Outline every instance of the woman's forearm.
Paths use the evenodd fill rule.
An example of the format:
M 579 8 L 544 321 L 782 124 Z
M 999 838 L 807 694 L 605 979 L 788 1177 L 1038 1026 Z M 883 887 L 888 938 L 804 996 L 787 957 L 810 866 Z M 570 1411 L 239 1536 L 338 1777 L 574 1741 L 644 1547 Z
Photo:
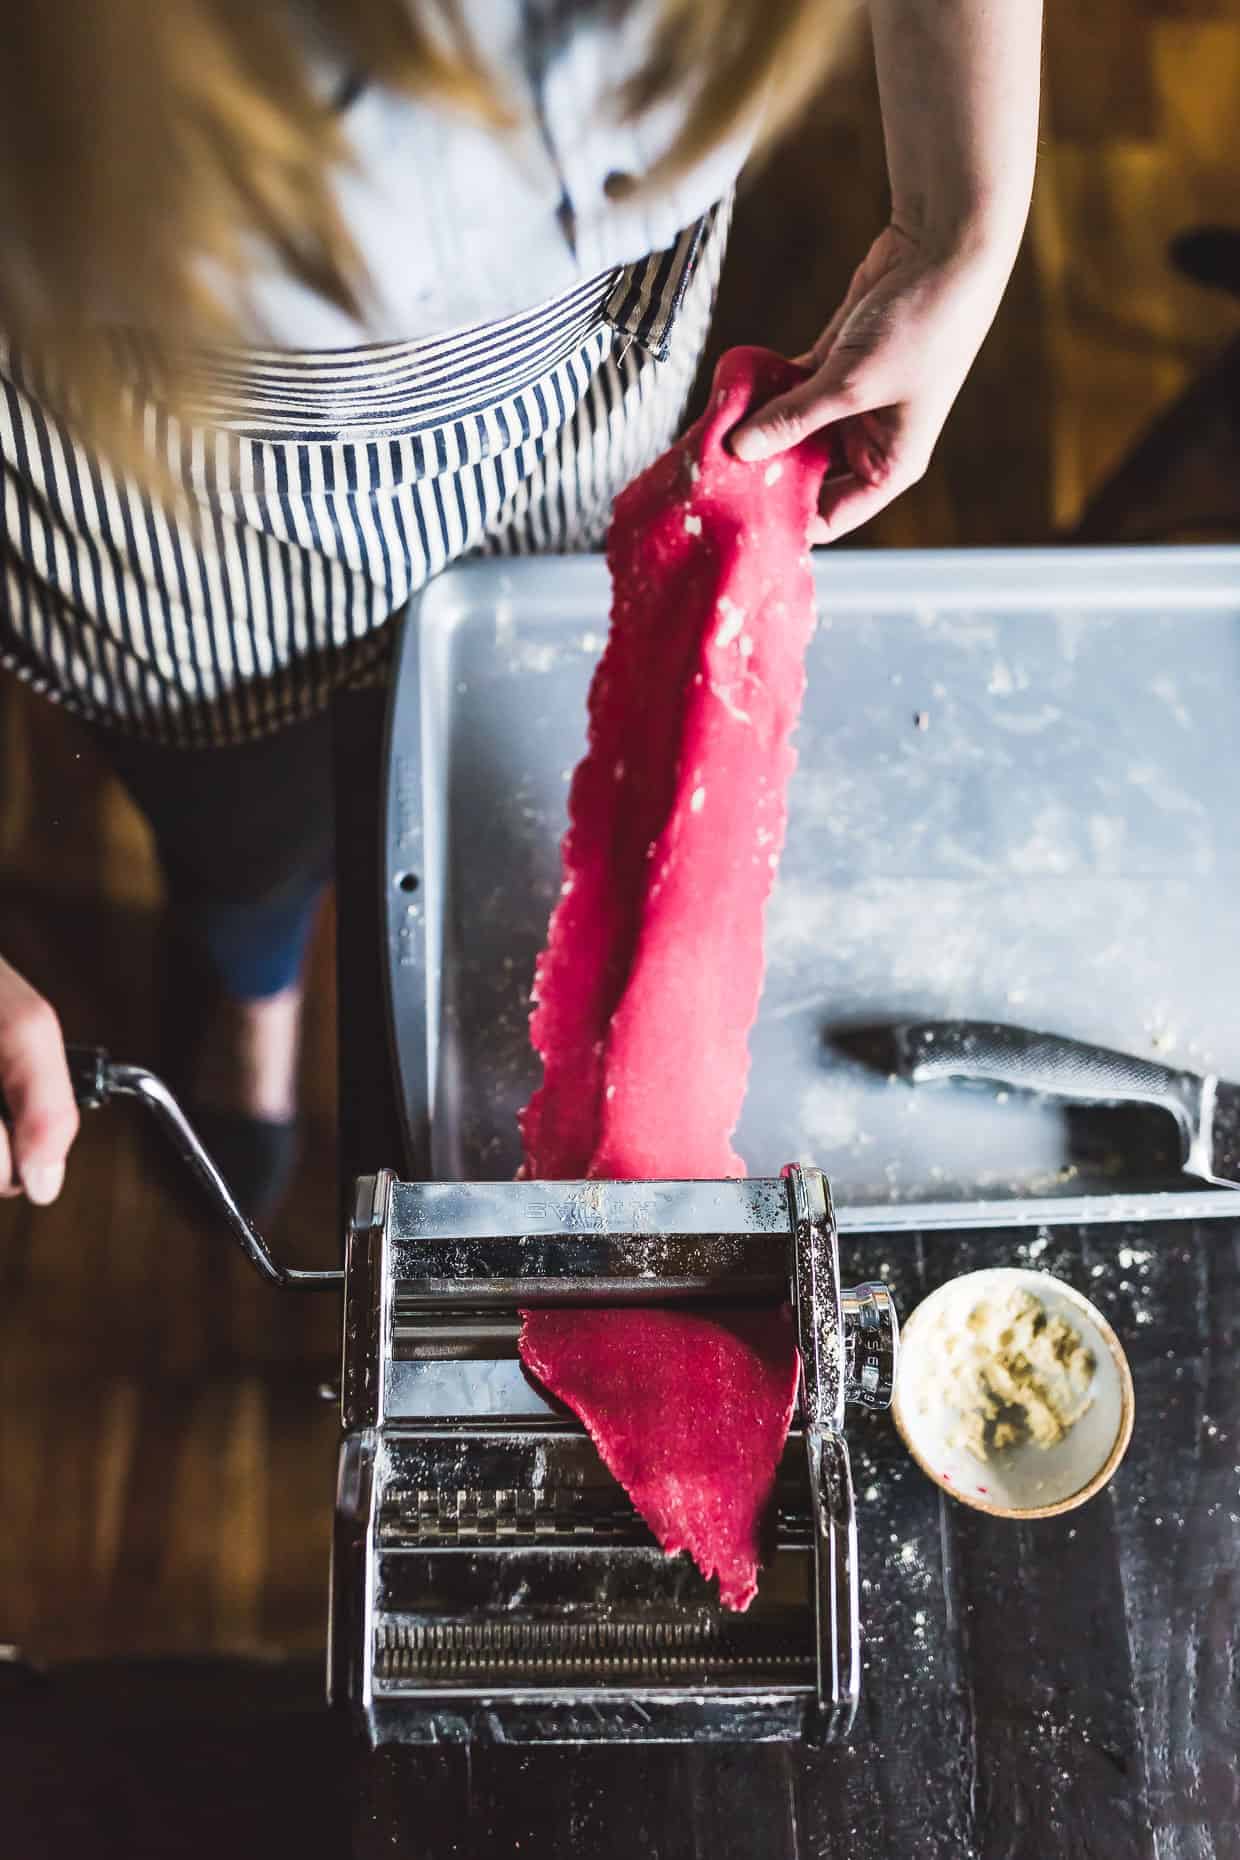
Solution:
M 1020 243 L 1029 207 L 1036 153 L 1041 57 L 1042 0 L 870 0 L 893 212 L 854 273 L 847 293 L 804 360 L 806 379 L 750 414 L 728 438 L 735 456 L 747 461 L 768 458 L 828 426 L 836 430 L 835 469 L 824 477 L 810 542 L 833 543 L 875 515 L 925 472 L 948 414 L 993 319 Z
M 1041 58 L 1042 0 L 870 0 L 894 224 L 915 240 L 940 251 L 992 257 L 1006 271 L 1015 257 L 1028 211 L 1036 154 Z

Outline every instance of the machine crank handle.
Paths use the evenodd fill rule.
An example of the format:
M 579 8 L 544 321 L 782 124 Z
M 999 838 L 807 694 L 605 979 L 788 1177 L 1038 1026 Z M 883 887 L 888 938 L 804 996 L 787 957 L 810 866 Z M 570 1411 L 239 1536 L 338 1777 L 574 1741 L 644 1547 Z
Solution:
M 282 1287 L 309 1289 L 337 1289 L 344 1283 L 342 1270 L 315 1271 L 286 1267 L 276 1261 L 265 1241 L 238 1205 L 228 1185 L 168 1087 L 158 1077 L 143 1068 L 112 1061 L 104 1049 L 68 1043 L 65 1052 L 75 1099 L 80 1109 L 97 1109 L 117 1097 L 137 1098 L 150 1111 L 215 1204 L 245 1257 L 266 1280 Z M 8 1122 L 6 1108 L 0 1096 L 0 1114 Z
M 108 1077 L 110 1063 L 106 1052 L 100 1048 L 69 1043 L 64 1048 L 74 1099 L 79 1109 L 93 1109 L 107 1101 L 112 1089 Z M 0 1121 L 9 1126 L 12 1120 L 2 1092 L 0 1092 Z

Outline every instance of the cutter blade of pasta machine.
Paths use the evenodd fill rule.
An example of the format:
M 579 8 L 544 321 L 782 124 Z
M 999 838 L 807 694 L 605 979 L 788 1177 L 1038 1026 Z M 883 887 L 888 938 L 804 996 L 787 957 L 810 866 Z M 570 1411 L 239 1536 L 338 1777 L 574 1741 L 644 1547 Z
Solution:
M 471 1740 L 522 1742 L 831 1739 L 847 1734 L 856 1705 L 860 1668 L 856 1526 L 843 1419 L 847 1400 L 881 1408 L 890 1399 L 896 1350 L 896 1317 L 884 1285 L 842 1290 L 829 1192 L 818 1171 L 790 1169 L 782 1181 L 406 1184 L 385 1173 L 361 1180 L 348 1238 L 340 1458 L 332 1568 L 330 1686 L 375 1743 Z M 802 1402 L 779 1472 L 770 1525 L 771 1548 L 755 1600 L 745 1615 L 728 1612 L 686 1557 L 665 1558 L 581 1427 L 539 1391 L 517 1360 L 518 1308 L 540 1303 L 779 1302 L 793 1299 L 802 1359 Z

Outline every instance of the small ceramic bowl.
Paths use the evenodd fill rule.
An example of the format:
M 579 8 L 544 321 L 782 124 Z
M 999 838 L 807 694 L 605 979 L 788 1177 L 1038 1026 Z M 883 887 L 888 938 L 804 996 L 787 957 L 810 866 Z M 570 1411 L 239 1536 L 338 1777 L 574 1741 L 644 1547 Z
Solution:
M 951 1279 L 926 1297 L 902 1327 L 899 1369 L 892 1411 L 895 1424 L 913 1459 L 936 1484 L 961 1502 L 997 1516 L 1030 1519 L 1060 1515 L 1086 1502 L 1109 1481 L 1126 1451 L 1133 1427 L 1134 1399 L 1129 1363 L 1111 1326 L 1094 1305 L 1073 1288 L 1050 1274 L 1019 1268 L 988 1268 Z M 1004 1449 L 983 1463 L 962 1445 L 947 1444 L 959 1418 L 939 1391 L 944 1374 L 943 1340 L 957 1331 L 964 1334 L 970 1314 L 984 1296 L 1027 1290 L 1039 1299 L 1051 1315 L 1060 1315 L 1075 1328 L 1095 1358 L 1094 1397 L 1088 1409 L 1056 1444 L 1042 1448 L 1032 1442 Z

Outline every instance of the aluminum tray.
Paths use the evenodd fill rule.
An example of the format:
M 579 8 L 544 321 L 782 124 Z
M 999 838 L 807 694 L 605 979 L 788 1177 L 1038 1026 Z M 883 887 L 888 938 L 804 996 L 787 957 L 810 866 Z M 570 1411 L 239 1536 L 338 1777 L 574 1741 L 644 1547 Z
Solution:
M 1013 1020 L 1240 1078 L 1240 1017 L 1230 996 L 1240 907 L 1240 840 L 1233 825 L 1240 777 L 1240 549 L 836 553 L 815 558 L 820 624 L 811 651 L 787 848 L 768 916 L 768 969 L 738 1145 L 752 1173 L 769 1174 L 791 1159 L 825 1168 L 851 1230 L 1232 1215 L 1229 1191 L 1192 1191 L 1180 1176 L 1118 1175 L 1092 1139 L 1081 1149 L 1081 1116 L 1034 1099 L 912 1089 L 871 1072 L 833 1045 L 832 1035 L 858 1022 L 959 1015 Z M 600 557 L 471 562 L 439 577 L 409 612 L 390 704 L 385 869 L 392 1034 L 414 1176 L 503 1179 L 520 1160 L 514 1117 L 538 1079 L 526 1032 L 528 987 L 555 893 L 569 775 L 583 748 L 586 686 L 606 632 L 609 586 Z

